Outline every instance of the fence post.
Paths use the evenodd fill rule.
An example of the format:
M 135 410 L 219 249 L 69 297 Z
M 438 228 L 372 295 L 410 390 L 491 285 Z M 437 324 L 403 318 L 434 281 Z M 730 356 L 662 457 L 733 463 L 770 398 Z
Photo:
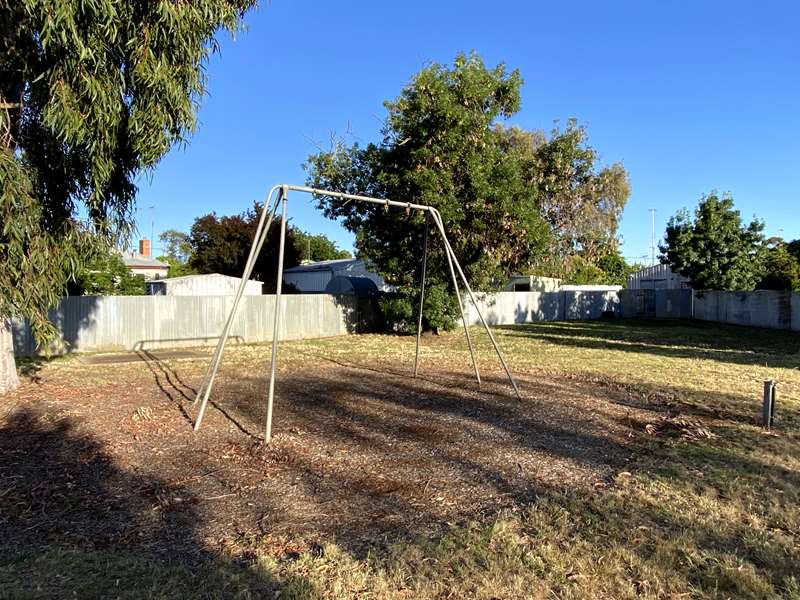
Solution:
M 764 380 L 764 389 L 762 411 L 762 423 L 765 429 L 769 430 L 773 424 L 776 398 L 776 389 L 777 385 L 774 380 Z

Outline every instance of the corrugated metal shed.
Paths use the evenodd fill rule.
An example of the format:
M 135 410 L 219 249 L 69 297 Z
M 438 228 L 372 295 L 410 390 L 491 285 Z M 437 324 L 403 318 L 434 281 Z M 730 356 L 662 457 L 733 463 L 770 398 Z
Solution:
M 242 278 L 233 277 L 215 273 L 211 274 L 190 275 L 146 282 L 146 294 L 151 295 L 190 296 L 216 296 L 235 295 Z M 261 295 L 263 288 L 262 282 L 251 280 L 245 286 L 245 295 Z
M 300 292 L 313 293 L 323 293 L 332 279 L 337 276 L 352 277 L 362 277 L 372 280 L 380 291 L 389 291 L 392 287 L 387 285 L 381 276 L 370 270 L 364 261 L 359 259 L 341 259 L 335 260 L 315 262 L 284 270 L 284 282 L 295 286 Z
M 660 264 L 646 267 L 629 276 L 627 280 L 627 289 L 686 289 L 691 287 L 689 279 L 679 274 L 672 272 L 668 265 Z
M 377 296 L 379 291 L 375 282 L 368 278 L 362 277 L 358 277 L 336 276 L 331 279 L 324 291 L 329 294 L 342 295 L 354 295 L 360 297 L 366 297 Z

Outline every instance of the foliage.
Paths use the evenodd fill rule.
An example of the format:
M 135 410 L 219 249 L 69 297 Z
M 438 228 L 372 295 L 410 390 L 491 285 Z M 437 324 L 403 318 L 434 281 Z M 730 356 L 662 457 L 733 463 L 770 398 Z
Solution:
M 193 225 L 189 236 L 192 248 L 189 266 L 198 273 L 217 273 L 241 278 L 254 239 L 262 205 L 255 203 L 253 208 L 238 215 L 219 217 L 214 213 L 197 218 Z M 274 293 L 276 282 L 281 221 L 278 217 L 273 222 L 255 265 L 251 278 L 263 281 L 265 293 Z M 300 253 L 293 228 L 287 228 L 284 257 L 284 269 L 299 265 Z
M 765 267 L 763 276 L 757 286 L 758 289 L 763 289 L 787 291 L 800 290 L 800 263 L 797 258 L 793 255 L 783 245 L 769 250 L 765 262 Z
M 412 296 L 394 293 L 381 294 L 378 301 L 381 314 L 388 328 L 393 331 L 405 333 L 409 333 L 416 330 L 415 309 Z
M 385 103 L 388 113 L 381 143 L 347 148 L 339 144 L 333 151 L 309 157 L 309 181 L 320 187 L 428 204 L 440 210 L 455 251 L 473 282 L 481 287 L 531 262 L 544 248 L 548 230 L 536 210 L 521 211 L 519 205 L 531 206 L 532 198 L 522 184 L 521 174 L 514 164 L 504 160 L 504 152 L 493 126 L 497 118 L 510 116 L 519 109 L 521 79 L 518 72 L 508 73 L 503 65 L 488 70 L 478 56 L 458 56 L 452 70 L 435 63 L 419 72 L 396 100 Z M 356 244 L 359 252 L 374 263 L 391 284 L 405 290 L 417 284 L 424 217 L 414 212 L 409 214 L 358 203 L 346 203 L 324 198 L 319 201 L 328 216 L 342 218 L 346 227 L 357 233 Z M 432 243 L 429 261 L 432 280 L 447 282 L 445 256 L 439 243 Z
M 295 241 L 300 251 L 300 260 L 315 262 L 339 259 L 345 259 L 352 258 L 352 254 L 346 250 L 338 249 L 336 243 L 323 234 L 313 234 L 304 231 L 296 227 L 292 227 L 293 235 Z
M 577 285 L 604 284 L 605 274 L 601 268 L 579 255 L 571 257 L 567 272 L 564 278 L 564 283 L 568 284 Z
M 450 292 L 447 284 L 435 283 L 429 286 L 426 280 L 426 286 L 423 305 L 423 330 L 438 332 L 454 329 L 460 318 L 457 298 Z M 418 319 L 419 301 L 419 290 L 415 290 L 413 294 L 392 293 L 384 294 L 379 298 L 379 305 L 383 319 L 392 331 L 411 333 L 416 331 Z
M 55 333 L 45 314 L 65 289 L 68 278 L 77 276 L 81 262 L 93 253 L 94 237 L 87 234 L 89 228 L 108 241 L 129 234 L 136 188 L 133 180 L 140 171 L 153 167 L 174 143 L 185 142 L 195 125 L 196 107 L 205 89 L 204 63 L 217 48 L 214 36 L 220 27 L 235 32 L 243 15 L 255 0 L 217 0 L 134 2 L 50 0 L 3 1 L 0 30 L 0 213 L 0 318 L 16 315 L 29 319 L 40 344 Z M 86 226 L 74 219 L 79 210 L 89 216 Z
M 0 319 L 16 315 L 27 319 L 40 344 L 55 336 L 56 330 L 47 318 L 47 309 L 56 303 L 63 293 L 66 276 L 76 276 L 82 262 L 93 247 L 94 238 L 78 223 L 66 218 L 58 225 L 50 223 L 49 211 L 41 202 L 34 189 L 27 170 L 11 153 L 0 150 Z
M 437 333 L 441 330 L 452 330 L 460 320 L 460 315 L 457 298 L 449 292 L 449 286 L 442 283 L 437 283 L 430 286 L 426 286 L 423 305 L 423 328 Z M 417 316 L 418 298 L 415 300 L 415 316 Z
M 503 64 L 488 69 L 476 54 L 458 55 L 452 68 L 435 63 L 418 72 L 395 100 L 384 103 L 388 112 L 380 143 L 348 146 L 339 141 L 331 151 L 310 156 L 306 165 L 309 183 L 315 187 L 432 205 L 440 211 L 453 248 L 472 285 L 486 290 L 503 285 L 513 273 L 554 271 L 567 256 L 582 251 L 591 262 L 603 248 L 614 248 L 617 222 L 628 195 L 627 175 L 619 164 L 598 171 L 596 152 L 586 142 L 586 131 L 571 121 L 565 130 L 555 130 L 550 137 L 499 124 L 519 110 L 521 78 L 517 71 L 508 72 Z M 328 217 L 342 219 L 344 226 L 355 233 L 359 255 L 370 260 L 401 295 L 412 301 L 417 292 L 424 223 L 424 216 L 323 197 L 318 201 Z M 447 290 L 450 280 L 445 254 L 434 229 L 429 258 L 430 283 Z M 425 322 L 448 326 L 453 321 L 443 311 L 453 303 L 429 303 L 425 309 Z
M 184 264 L 188 262 L 192 249 L 191 243 L 189 235 L 183 232 L 172 229 L 161 232 L 159 238 L 165 251 L 164 257 L 173 261 Z
M 786 246 L 786 250 L 800 262 L 800 239 L 789 242 Z
M 187 263 L 181 262 L 169 256 L 160 256 L 156 259 L 168 265 L 168 277 L 173 278 L 194 274 L 197 272 Z
M 597 166 L 598 152 L 587 143 L 588 137 L 585 127 L 578 125 L 576 120 L 570 118 L 565 129 L 553 128 L 549 138 L 538 132 L 528 132 L 515 128 L 499 129 L 522 168 L 526 182 L 533 188 L 539 210 L 552 229 L 553 237 L 553 257 L 561 264 L 571 256 L 578 254 L 593 263 L 604 253 L 617 251 L 616 233 L 623 210 L 630 194 L 629 178 L 620 162 L 601 169 Z
M 188 264 L 192 250 L 191 241 L 189 235 L 183 232 L 172 229 L 164 231 L 160 234 L 159 238 L 166 253 L 157 259 L 169 265 L 168 277 L 173 277 L 186 276 L 195 272 Z
M 636 263 L 630 264 L 622 257 L 618 251 L 605 254 L 599 257 L 596 263 L 597 267 L 603 271 L 603 283 L 607 285 L 618 285 L 625 286 L 627 283 L 628 276 L 636 272 L 642 268 L 642 265 Z
M 96 251 L 82 267 L 74 279 L 68 285 L 68 295 L 142 295 L 145 293 L 144 276 L 132 274 L 125 265 L 120 255 L 113 250 Z
M 761 279 L 766 248 L 762 232 L 764 224 L 754 219 L 748 226 L 743 226 L 739 211 L 734 209 L 734 203 L 730 195 L 721 195 L 714 192 L 702 198 L 693 218 L 684 209 L 669 220 L 664 243 L 660 247 L 662 263 L 669 264 L 672 270 L 689 278 L 694 289 L 732 290 L 752 290 Z

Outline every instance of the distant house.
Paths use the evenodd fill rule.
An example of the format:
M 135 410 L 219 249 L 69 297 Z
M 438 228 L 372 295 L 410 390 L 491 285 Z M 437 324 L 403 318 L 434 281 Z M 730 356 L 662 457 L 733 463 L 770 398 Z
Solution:
M 691 287 L 690 280 L 682 275 L 673 272 L 668 265 L 660 264 L 646 267 L 627 277 L 627 289 L 687 289 Z
M 215 274 L 199 274 L 149 281 L 145 283 L 146 295 L 193 296 L 218 296 L 235 295 L 241 282 L 240 278 L 214 273 Z M 244 295 L 262 295 L 263 282 L 251 280 L 246 283 Z
M 139 252 L 124 252 L 122 255 L 123 262 L 130 272 L 135 275 L 142 275 L 146 281 L 165 278 L 168 274 L 169 265 L 165 263 L 152 258 L 151 253 L 151 245 L 150 240 L 139 240 Z
M 376 286 L 379 291 L 389 291 L 393 288 L 389 287 L 380 275 L 370 270 L 364 261 L 360 259 L 340 259 L 310 263 L 284 270 L 283 280 L 286 284 L 290 284 L 296 287 L 298 291 L 306 293 L 326 293 L 328 286 L 335 277 L 365 278 L 371 280 Z

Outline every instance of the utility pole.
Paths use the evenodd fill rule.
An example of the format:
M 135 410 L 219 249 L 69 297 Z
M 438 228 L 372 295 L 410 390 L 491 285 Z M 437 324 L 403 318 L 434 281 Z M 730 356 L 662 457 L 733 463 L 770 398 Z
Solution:
M 155 241 L 154 240 L 154 217 L 155 205 L 152 205 L 148 207 L 150 211 L 151 223 L 151 234 L 150 238 L 151 242 L 151 248 L 154 248 Z
M 656 208 L 650 208 L 649 210 L 651 217 L 651 266 L 654 266 L 656 263 L 656 246 L 655 223 L 655 218 Z

